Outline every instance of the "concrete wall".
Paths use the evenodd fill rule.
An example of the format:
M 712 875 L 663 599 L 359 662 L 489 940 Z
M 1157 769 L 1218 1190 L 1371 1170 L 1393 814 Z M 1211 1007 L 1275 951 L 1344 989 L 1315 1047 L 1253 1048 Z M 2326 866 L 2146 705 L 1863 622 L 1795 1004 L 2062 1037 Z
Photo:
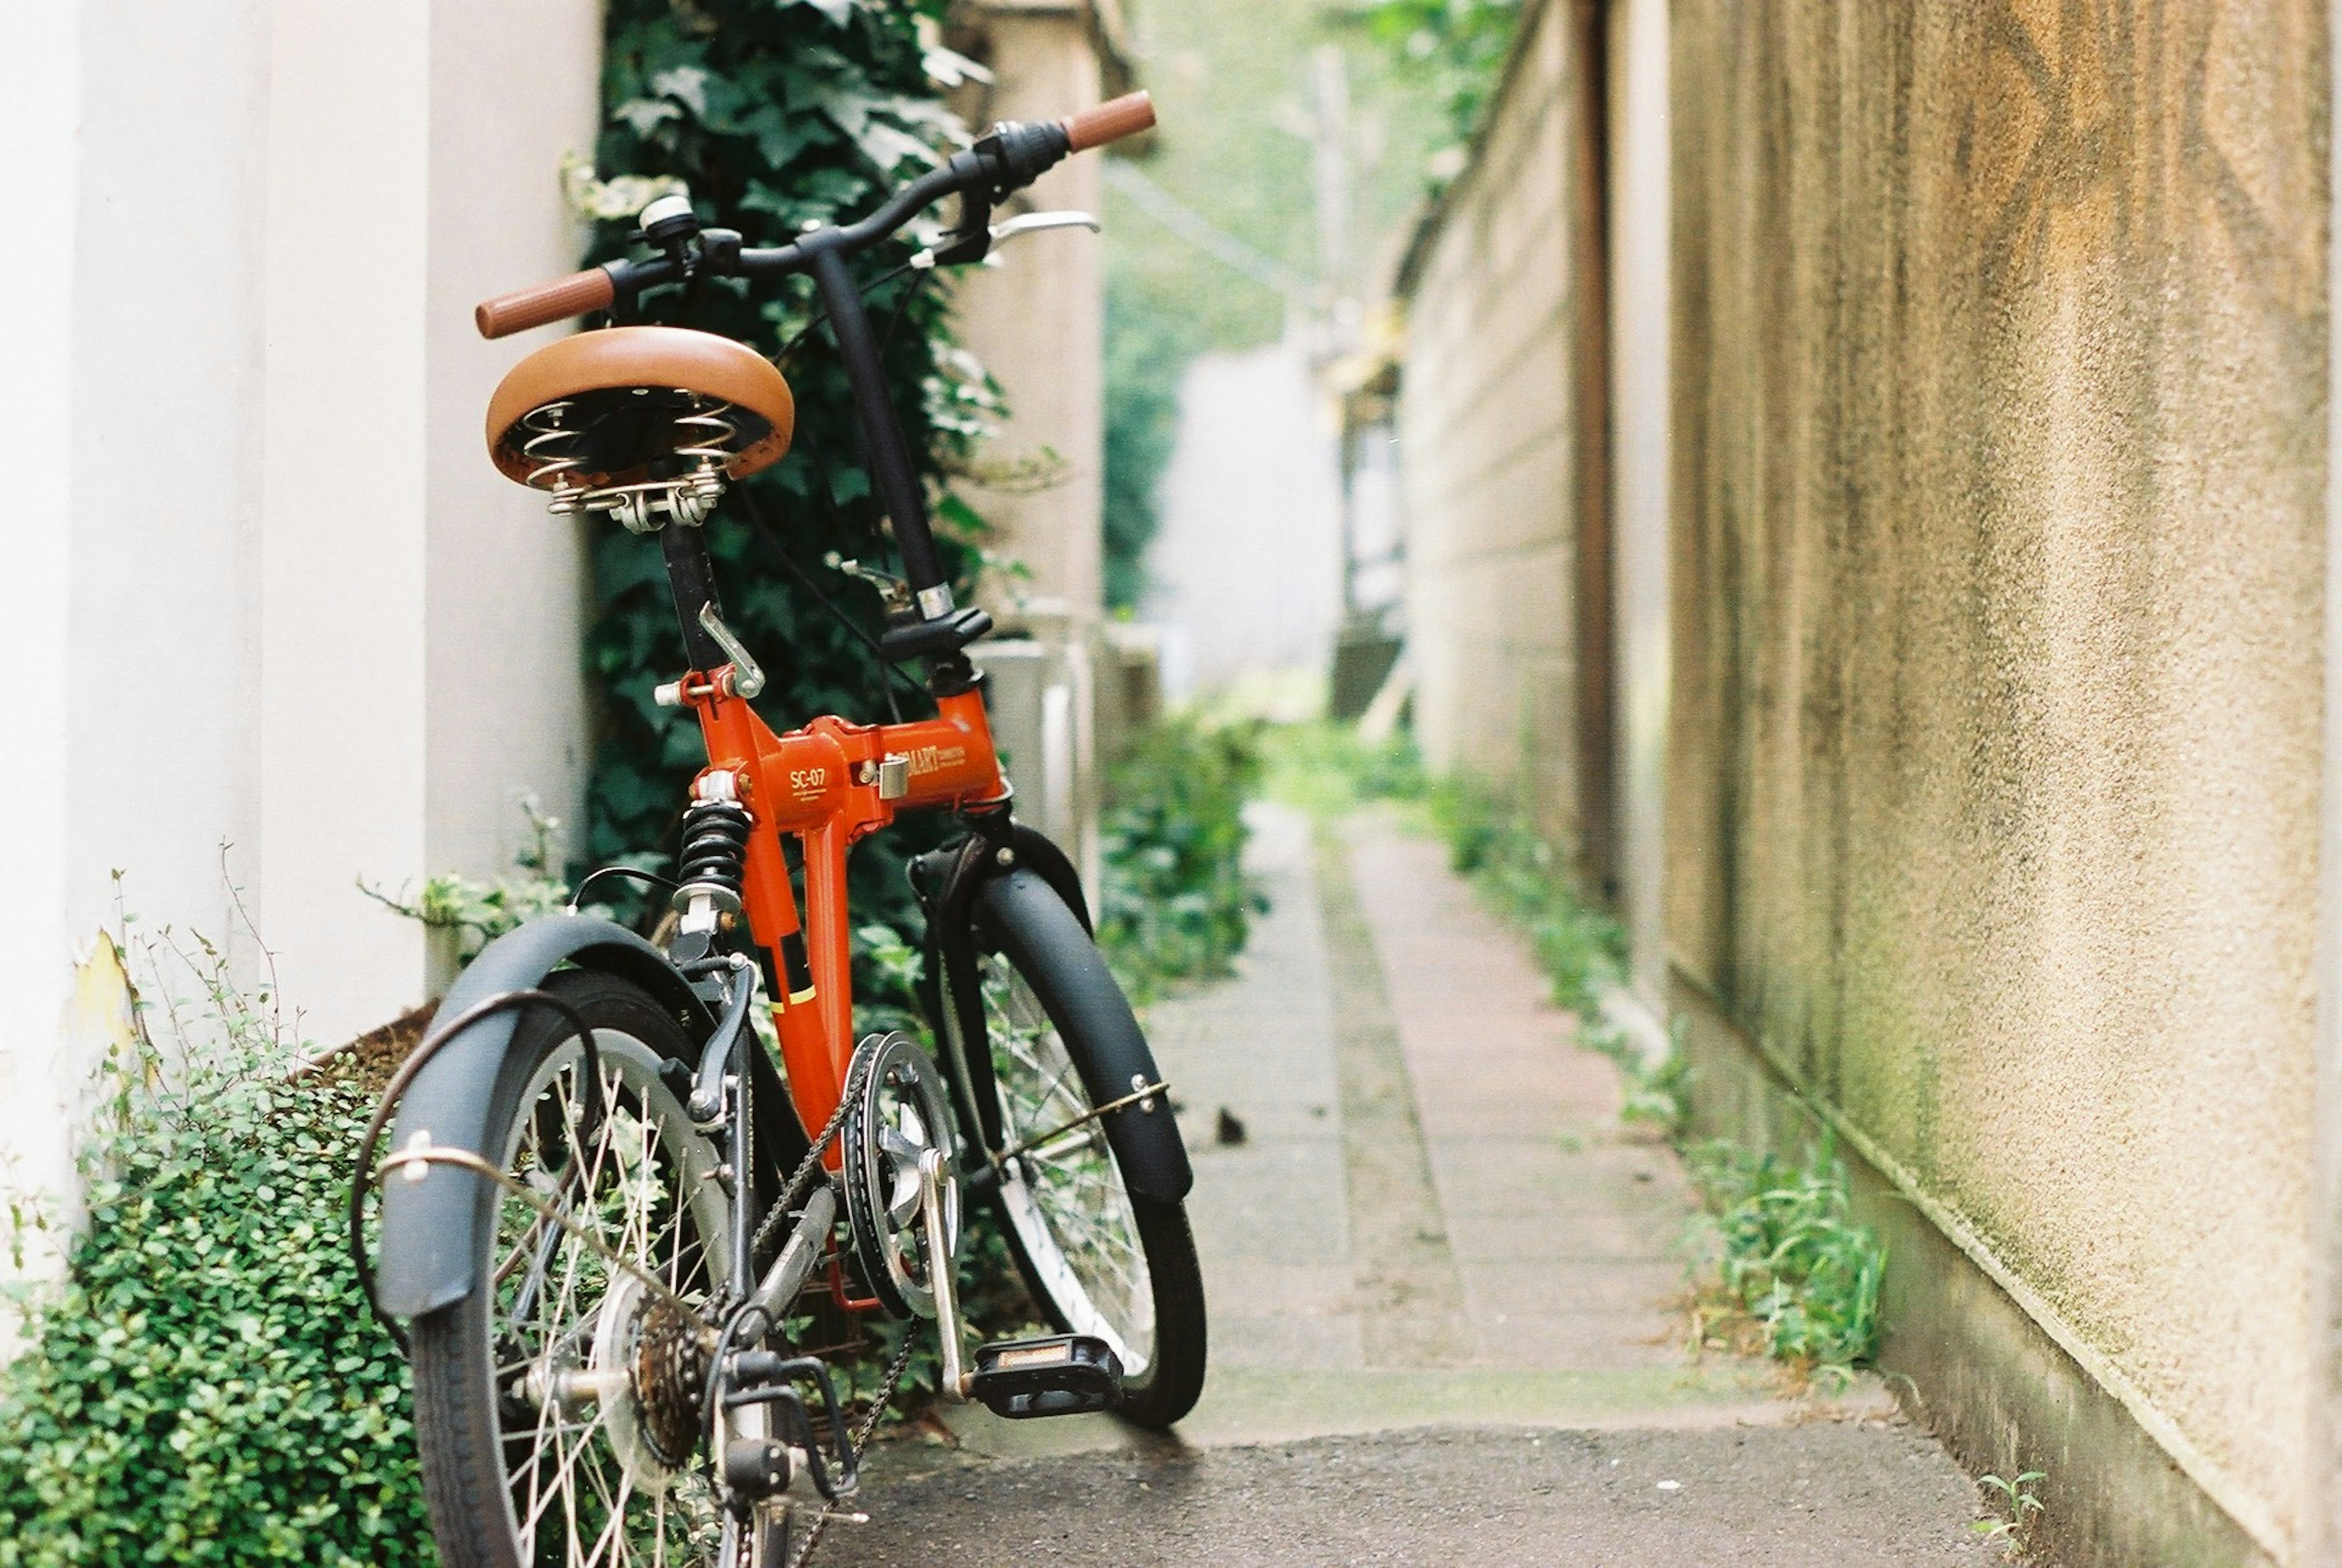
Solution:
M 1555 836 L 1579 846 L 1597 875 L 1606 863 L 1608 660 L 1599 195 L 1587 124 L 1598 102 L 1581 7 L 1558 0 L 1527 7 L 1506 81 L 1472 162 L 1426 223 L 1401 272 L 1408 329 L 1397 420 L 1408 574 L 1406 610 L 1418 734 L 1429 763 L 1524 787 Z
M 2267 1553 L 2288 1558 L 2307 1510 L 2311 1109 L 2327 400 L 2327 25 L 2313 5 L 1749 6 L 1696 0 L 1674 7 L 1674 680 L 1667 822 L 1669 935 L 1679 976 L 1847 1129 L 1867 1154 Z
M 0 909 L 0 1163 L 30 1187 L 68 1185 L 73 1115 L 102 1036 L 68 1023 L 77 966 L 115 913 L 114 869 L 144 929 L 235 935 L 226 877 L 242 886 L 304 1035 L 333 1044 L 421 1000 L 425 980 L 422 933 L 357 894 L 359 875 L 395 887 L 443 869 L 496 872 L 521 821 L 511 797 L 525 787 L 565 810 L 577 784 L 576 543 L 517 498 L 479 452 L 481 409 L 513 346 L 483 354 L 464 343 L 475 295 L 574 266 L 576 242 L 556 187 L 560 155 L 592 145 L 600 24 L 592 0 L 535 0 L 497 6 L 63 1 L 0 10 L 0 49 L 35 66 L 0 102 L 0 132 L 28 186 L 16 194 L 25 262 L 0 299 L 0 338 L 11 345 L 0 422 L 17 523 L 0 628 L 7 757 L 0 789 L 8 897 Z M 233 954 L 256 983 L 260 954 L 240 940 Z
M 1059 601 L 1063 607 L 1095 617 L 1102 607 L 1104 248 L 1100 236 L 1074 230 L 1040 233 L 1012 241 L 982 268 L 962 275 L 955 293 L 963 342 L 1003 385 L 1010 414 L 981 459 L 1004 483 L 970 488 L 970 500 L 997 531 L 989 547 L 1023 564 L 1032 575 L 1022 583 L 990 585 L 990 602 L 1016 595 Z M 977 129 L 1001 120 L 1054 120 L 1101 101 L 1104 75 L 1098 18 L 1090 5 L 1050 0 L 976 0 L 956 14 L 964 45 L 985 62 L 995 78 L 956 105 Z M 1090 155 L 1067 158 L 996 215 L 996 223 L 1023 212 L 1076 209 L 1099 214 L 1102 204 L 1102 159 Z
M 1341 621 L 1341 499 L 1336 442 L 1304 342 L 1296 335 L 1257 350 L 1201 354 L 1187 365 L 1179 384 L 1177 439 L 1158 486 L 1159 531 L 1148 545 L 1142 617 L 1164 631 L 1166 682 L 1175 701 L 1224 690 L 1243 678 L 1272 672 L 1322 672 Z

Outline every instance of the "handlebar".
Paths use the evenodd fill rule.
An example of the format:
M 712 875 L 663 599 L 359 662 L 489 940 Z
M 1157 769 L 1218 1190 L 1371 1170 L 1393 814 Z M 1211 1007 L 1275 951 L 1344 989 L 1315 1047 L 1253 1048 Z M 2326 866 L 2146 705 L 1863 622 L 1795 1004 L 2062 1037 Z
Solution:
M 1157 123 L 1150 95 L 1143 90 L 1115 98 L 1058 122 L 1067 136 L 1070 152 L 1083 152 L 1151 128 Z
M 573 316 L 607 308 L 616 301 L 616 284 L 610 273 L 600 266 L 486 300 L 475 308 L 475 324 L 482 338 L 493 339 Z
M 822 255 L 851 257 L 888 238 L 926 207 L 948 194 L 964 197 L 961 224 L 951 245 L 937 251 L 938 261 L 974 261 L 985 254 L 989 206 L 1022 188 L 1071 153 L 1089 150 L 1152 127 L 1156 120 L 1149 94 L 1140 90 L 1056 121 L 1026 124 L 1002 122 L 967 151 L 900 189 L 876 212 L 852 225 L 817 229 L 788 245 L 763 248 L 742 247 L 739 235 L 721 230 L 688 232 L 665 244 L 666 255 L 637 261 L 621 260 L 487 300 L 475 309 L 475 326 L 483 337 L 491 339 L 632 301 L 646 289 L 704 276 L 775 277 L 816 271 Z

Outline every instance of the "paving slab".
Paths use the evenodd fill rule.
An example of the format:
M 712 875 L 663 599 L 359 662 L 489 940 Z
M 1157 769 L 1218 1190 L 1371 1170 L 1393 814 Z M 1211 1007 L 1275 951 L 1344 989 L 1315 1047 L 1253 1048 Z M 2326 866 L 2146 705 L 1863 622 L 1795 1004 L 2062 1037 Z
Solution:
M 1172 1437 L 1138 1433 L 1106 1416 L 1010 1423 L 973 1409 L 945 1412 L 945 1441 L 897 1441 L 874 1457 L 867 1498 L 878 1523 L 842 1533 L 824 1554 L 832 1563 L 1927 1563 L 1992 1561 L 1967 1528 L 1979 1508 L 1974 1487 L 1937 1444 L 1902 1424 L 1875 1380 L 1826 1398 L 1791 1389 L 1775 1367 L 1692 1344 L 1686 1306 L 1691 1190 L 1672 1149 L 1618 1123 L 1621 1087 L 1613 1064 L 1579 1046 L 1524 944 L 1448 871 L 1441 845 L 1406 834 L 1387 813 L 1361 813 L 1331 828 L 1294 811 L 1255 807 L 1249 865 L 1271 902 L 1232 978 L 1156 1004 L 1146 1020 L 1197 1170 L 1190 1208 L 1211 1307 L 1210 1372 L 1203 1402 Z

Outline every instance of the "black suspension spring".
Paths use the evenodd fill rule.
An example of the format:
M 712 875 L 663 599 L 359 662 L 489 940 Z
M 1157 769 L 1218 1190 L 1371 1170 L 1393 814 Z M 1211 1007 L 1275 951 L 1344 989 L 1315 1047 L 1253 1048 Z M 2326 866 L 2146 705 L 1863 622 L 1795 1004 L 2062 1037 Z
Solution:
M 736 800 L 696 800 L 684 812 L 678 879 L 682 885 L 678 897 L 696 887 L 718 886 L 736 897 L 744 886 L 746 854 L 754 822 L 748 810 Z

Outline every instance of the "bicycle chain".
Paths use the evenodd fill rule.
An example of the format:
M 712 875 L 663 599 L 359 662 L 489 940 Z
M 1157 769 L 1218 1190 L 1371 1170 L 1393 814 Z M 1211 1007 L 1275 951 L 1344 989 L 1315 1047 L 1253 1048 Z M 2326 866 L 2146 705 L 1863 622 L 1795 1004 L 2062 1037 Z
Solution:
M 818 1170 L 824 1151 L 841 1130 L 863 1075 L 866 1073 L 867 1062 L 857 1052 L 836 1107 L 798 1165 L 782 1187 L 778 1198 L 752 1239 L 744 1268 L 748 1267 L 787 1216 L 810 1176 Z
M 915 1333 L 907 1332 L 861 1425 L 851 1436 L 851 1453 L 857 1470 L 907 1368 L 917 1342 Z M 836 1511 L 836 1501 L 825 1501 L 801 1543 L 792 1553 L 786 1568 L 805 1568 Z

